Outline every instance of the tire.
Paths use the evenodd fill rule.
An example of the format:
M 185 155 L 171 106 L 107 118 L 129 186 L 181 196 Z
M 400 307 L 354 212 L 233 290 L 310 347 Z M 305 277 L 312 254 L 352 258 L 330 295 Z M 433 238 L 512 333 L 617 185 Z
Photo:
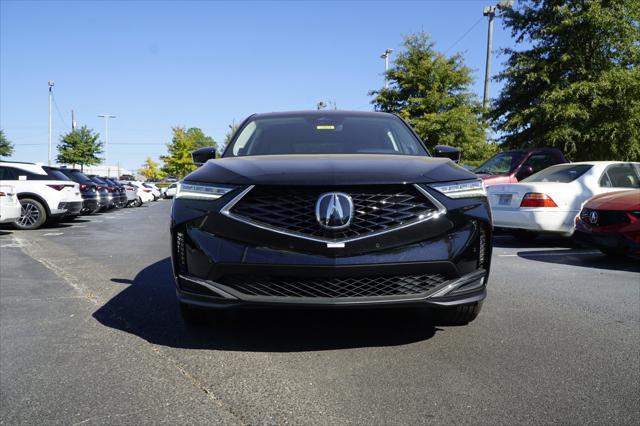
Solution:
M 89 213 L 87 214 L 91 215 L 95 214 L 101 211 L 102 209 L 102 208 L 99 204 L 96 208 Z
M 22 206 L 22 216 L 14 222 L 13 225 L 16 229 L 25 230 L 32 230 L 37 229 L 44 225 L 48 218 L 46 209 L 43 204 L 36 200 L 31 198 L 21 198 L 20 202 Z
M 143 204 L 143 202 L 139 196 L 135 202 L 135 205 L 133 206 L 137 207 L 141 207 Z
M 454 326 L 459 325 L 465 325 L 475 320 L 481 311 L 482 307 L 482 301 L 470 304 L 457 306 L 449 308 L 445 308 L 437 312 L 436 316 L 439 324 L 444 325 L 450 325 Z
M 517 231 L 512 231 L 511 233 L 514 238 L 519 241 L 531 241 L 535 240 L 538 236 L 538 234 L 534 232 L 525 230 L 515 230 Z

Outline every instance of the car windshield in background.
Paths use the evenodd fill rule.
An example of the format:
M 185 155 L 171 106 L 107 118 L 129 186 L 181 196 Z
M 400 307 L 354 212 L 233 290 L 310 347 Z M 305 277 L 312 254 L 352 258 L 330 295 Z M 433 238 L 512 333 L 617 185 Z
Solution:
M 571 182 L 578 178 L 593 167 L 590 165 L 559 165 L 549 167 L 521 181 L 522 182 L 549 182 L 566 183 Z
M 53 169 L 45 168 L 46 172 L 47 172 L 48 176 L 55 180 L 70 181 L 71 179 L 63 173 L 61 171 Z
M 294 116 L 258 117 L 246 124 L 225 152 L 224 157 L 296 154 L 384 154 L 407 155 L 427 155 L 427 151 L 421 143 L 401 120 L 393 116 L 371 117 L 367 116 L 330 114 L 320 117 L 316 114 L 310 115 L 299 114 Z
M 508 174 L 517 166 L 524 154 L 523 152 L 506 152 L 495 155 L 473 171 L 474 173 L 481 174 Z

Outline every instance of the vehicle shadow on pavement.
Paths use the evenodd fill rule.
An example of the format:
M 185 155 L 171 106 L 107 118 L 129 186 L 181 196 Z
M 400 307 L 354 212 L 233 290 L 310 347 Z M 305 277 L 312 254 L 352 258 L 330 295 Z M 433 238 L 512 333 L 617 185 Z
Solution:
M 493 240 L 493 246 L 501 248 L 539 248 L 556 247 L 577 248 L 581 246 L 574 241 L 574 240 L 568 237 L 563 237 L 548 235 L 543 235 L 531 240 L 519 240 L 507 234 L 495 234 Z
M 526 251 L 520 251 L 516 254 L 522 258 L 535 261 L 557 264 L 586 267 L 591 268 L 632 272 L 640 272 L 640 261 L 623 257 L 613 257 L 599 253 L 595 248 L 592 252 L 577 252 L 572 250 Z
M 186 326 L 180 317 L 171 270 L 170 258 L 166 258 L 147 267 L 138 273 L 133 281 L 115 277 L 111 281 L 128 286 L 94 313 L 94 318 L 106 326 L 134 334 L 154 344 L 179 348 L 271 352 L 313 351 L 376 346 L 397 346 L 430 339 L 439 330 L 425 313 L 414 310 L 376 310 L 366 309 L 344 310 L 246 310 L 230 312 L 225 315 L 211 315 L 205 324 L 198 327 Z

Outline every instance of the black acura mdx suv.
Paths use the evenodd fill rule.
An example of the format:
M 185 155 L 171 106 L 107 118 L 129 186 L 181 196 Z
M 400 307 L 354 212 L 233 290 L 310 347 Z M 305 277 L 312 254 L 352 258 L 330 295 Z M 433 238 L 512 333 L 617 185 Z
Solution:
M 433 158 L 418 137 L 403 120 L 392 114 L 372 112 L 314 111 L 254 114 L 243 122 L 218 160 L 212 147 L 194 151 L 194 162 L 202 166 L 184 178 L 178 187 L 172 209 L 172 262 L 182 317 L 189 322 L 200 318 L 202 308 L 219 309 L 235 307 L 295 307 L 418 306 L 434 308 L 451 323 L 465 324 L 476 318 L 485 297 L 490 264 L 492 221 L 482 181 L 449 159 L 461 155 L 451 147 L 436 147 L 436 154 L 446 158 Z

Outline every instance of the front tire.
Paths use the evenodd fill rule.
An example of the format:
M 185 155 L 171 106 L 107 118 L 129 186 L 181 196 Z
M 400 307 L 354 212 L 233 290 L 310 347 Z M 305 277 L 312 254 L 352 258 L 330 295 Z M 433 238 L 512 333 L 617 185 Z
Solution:
M 441 309 L 437 314 L 438 324 L 447 325 L 455 326 L 468 324 L 477 318 L 482 308 L 482 301 L 474 303 Z
M 25 230 L 32 230 L 37 229 L 44 225 L 47 219 L 47 212 L 43 204 L 36 200 L 31 198 L 24 198 L 19 200 L 22 206 L 22 212 L 20 218 L 15 221 L 13 225 L 16 229 Z

